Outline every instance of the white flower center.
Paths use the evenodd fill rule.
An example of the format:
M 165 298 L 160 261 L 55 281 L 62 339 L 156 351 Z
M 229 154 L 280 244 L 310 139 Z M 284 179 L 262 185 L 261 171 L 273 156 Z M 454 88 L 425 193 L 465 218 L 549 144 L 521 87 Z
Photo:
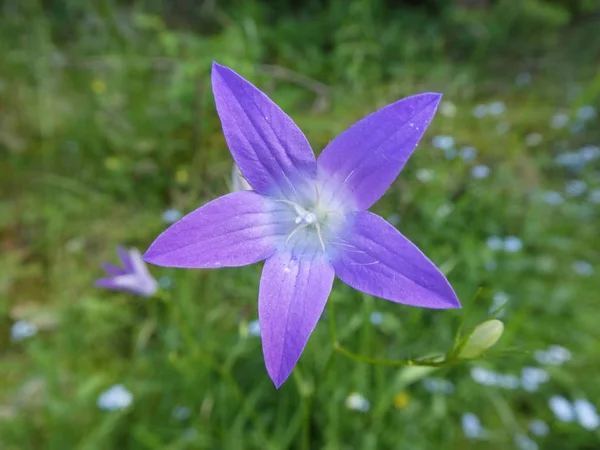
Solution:
M 286 200 L 277 200 L 277 202 L 283 203 L 292 207 L 295 214 L 293 221 L 294 226 L 289 228 L 288 234 L 285 243 L 288 244 L 293 240 L 297 242 L 301 240 L 306 242 L 310 245 L 318 245 L 323 252 L 325 250 L 326 242 L 324 235 L 326 231 L 330 230 L 335 222 L 335 217 L 339 218 L 343 217 L 343 214 L 322 201 L 318 188 L 316 186 L 316 197 L 304 201 L 302 205 L 294 201 Z

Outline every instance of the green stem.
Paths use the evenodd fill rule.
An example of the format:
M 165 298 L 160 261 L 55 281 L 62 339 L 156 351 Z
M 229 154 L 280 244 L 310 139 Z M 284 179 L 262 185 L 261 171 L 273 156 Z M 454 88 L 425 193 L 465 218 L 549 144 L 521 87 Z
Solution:
M 391 360 L 367 357 L 353 352 L 342 346 L 338 339 L 335 318 L 335 313 L 333 301 L 328 302 L 329 323 L 331 338 L 333 342 L 333 351 L 355 361 L 374 365 L 397 366 L 415 366 L 440 367 L 457 363 L 460 361 L 453 358 L 434 359 L 412 360 Z
M 350 351 L 342 346 L 338 341 L 334 345 L 334 351 L 346 357 L 355 361 L 375 365 L 398 366 L 416 366 L 439 367 L 456 363 L 458 361 L 444 359 L 440 360 L 435 359 L 417 360 L 391 360 L 367 357 Z

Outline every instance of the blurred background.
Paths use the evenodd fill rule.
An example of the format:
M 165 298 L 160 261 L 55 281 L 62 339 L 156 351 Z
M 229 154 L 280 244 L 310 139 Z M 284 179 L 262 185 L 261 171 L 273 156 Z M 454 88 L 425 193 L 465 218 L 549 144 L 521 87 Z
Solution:
M 0 4 L 0 449 L 413 449 L 600 449 L 600 327 L 599 237 L 600 215 L 600 0 L 121 0 L 2 0 Z M 444 92 L 444 101 L 416 152 L 386 196 L 373 207 L 417 244 L 447 275 L 465 306 L 462 310 L 436 311 L 413 308 L 366 296 L 337 281 L 330 300 L 335 306 L 339 340 L 349 350 L 374 358 L 405 359 L 448 350 L 462 319 L 466 330 L 491 317 L 499 317 L 507 327 L 498 344 L 480 360 L 440 369 L 364 365 L 334 352 L 326 317 L 314 332 L 293 376 L 276 392 L 264 369 L 257 321 L 258 266 L 210 271 L 149 268 L 160 287 L 154 296 L 145 297 L 95 288 L 104 262 L 117 263 L 116 245 L 144 250 L 168 224 L 231 188 L 232 159 L 225 144 L 212 97 L 209 77 L 212 60 L 231 67 L 270 95 L 303 129 L 316 152 L 360 117 L 400 98 L 424 91 Z

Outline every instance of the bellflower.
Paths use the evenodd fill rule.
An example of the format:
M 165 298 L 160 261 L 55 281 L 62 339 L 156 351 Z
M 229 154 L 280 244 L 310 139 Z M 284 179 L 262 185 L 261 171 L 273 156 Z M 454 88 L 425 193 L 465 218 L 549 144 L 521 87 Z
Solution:
M 140 252 L 136 249 L 126 249 L 118 247 L 117 252 L 123 266 L 123 269 L 107 262 L 103 267 L 109 277 L 98 279 L 95 284 L 99 287 L 115 290 L 120 290 L 127 291 L 140 296 L 152 296 L 158 288 L 158 283 L 149 272 L 147 267 L 141 256 Z
M 355 289 L 399 303 L 428 308 L 451 308 L 460 306 L 454 291 L 444 276 L 420 250 L 384 219 L 367 211 L 385 192 L 408 160 L 433 117 L 442 95 L 434 93 L 420 94 L 398 101 L 362 119 L 331 142 L 316 159 L 304 134 L 284 112 L 261 91 L 230 69 L 214 63 L 212 73 L 212 87 L 225 138 L 238 168 L 253 190 L 230 193 L 210 202 L 189 214 L 163 232 L 149 248 L 143 258 L 148 262 L 163 266 L 189 268 L 213 268 L 242 266 L 265 260 L 260 283 L 258 309 L 263 351 L 267 371 L 277 388 L 286 380 L 299 358 L 324 309 L 335 275 Z

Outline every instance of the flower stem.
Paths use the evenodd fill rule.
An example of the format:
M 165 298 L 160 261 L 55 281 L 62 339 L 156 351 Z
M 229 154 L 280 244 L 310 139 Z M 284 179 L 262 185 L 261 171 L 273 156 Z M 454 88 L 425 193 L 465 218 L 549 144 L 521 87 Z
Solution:
M 454 364 L 459 362 L 457 359 L 444 357 L 436 358 L 412 360 L 413 359 L 401 360 L 392 360 L 373 358 L 358 354 L 351 351 L 346 348 L 339 342 L 337 332 L 335 318 L 335 313 L 333 301 L 329 301 L 328 306 L 330 334 L 333 344 L 333 351 L 338 353 L 348 358 L 358 362 L 375 365 L 394 366 L 415 366 L 438 367 Z

